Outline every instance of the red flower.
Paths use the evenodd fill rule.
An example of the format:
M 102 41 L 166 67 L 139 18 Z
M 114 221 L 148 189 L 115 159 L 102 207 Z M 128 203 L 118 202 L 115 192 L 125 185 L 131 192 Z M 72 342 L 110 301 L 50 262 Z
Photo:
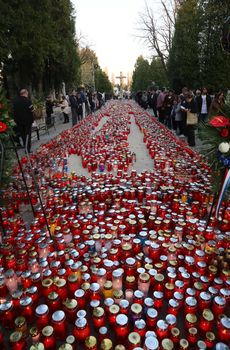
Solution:
M 222 130 L 220 134 L 222 137 L 228 137 L 229 135 L 229 130 L 225 128 L 223 129 Z
M 216 116 L 211 119 L 210 124 L 214 127 L 225 127 L 230 125 L 230 123 L 229 119 L 223 116 Z
M 7 127 L 7 126 L 4 122 L 0 122 L 0 133 L 2 133 L 6 131 Z

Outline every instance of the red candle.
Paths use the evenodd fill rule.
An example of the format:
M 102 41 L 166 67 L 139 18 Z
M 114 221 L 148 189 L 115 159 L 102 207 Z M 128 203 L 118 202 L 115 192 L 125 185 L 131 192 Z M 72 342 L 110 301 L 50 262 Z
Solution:
M 53 290 L 53 282 L 51 278 L 45 278 L 42 282 L 42 292 L 43 296 L 47 298 L 49 293 L 51 293 Z
M 32 307 L 33 302 L 31 297 L 25 296 L 27 297 L 23 297 L 20 301 L 21 312 L 22 316 L 24 316 L 30 323 L 33 318 L 34 313 L 33 306 Z
M 218 321 L 217 326 L 218 336 L 221 341 L 227 343 L 227 345 L 229 341 L 230 327 L 230 318 L 226 316 L 222 316 L 224 317 L 220 317 L 220 319 Z
M 51 313 L 52 313 L 58 310 L 59 308 L 60 310 L 61 305 L 60 298 L 58 294 L 59 293 L 54 292 L 51 292 L 48 296 L 47 302 L 50 312 Z
M 98 333 L 99 331 L 99 339 L 98 337 L 99 343 L 101 343 L 103 339 L 108 338 L 108 328 L 103 326 L 104 327 L 100 327 Z
M 167 338 L 168 332 L 168 324 L 163 320 L 158 320 L 157 323 L 156 329 L 156 333 L 158 337 L 158 338 L 162 340 L 162 339 Z
M 187 315 L 186 313 L 185 320 L 185 325 L 187 329 L 194 328 L 196 325 L 197 320 L 197 316 L 195 314 L 189 313 Z
M 215 316 L 217 316 L 225 313 L 226 303 L 226 302 L 225 298 L 220 296 L 216 296 L 214 299 L 212 309 L 213 311 Z
M 201 292 L 198 298 L 198 306 L 200 310 L 203 310 L 209 308 L 211 304 L 211 294 L 207 292 Z
M 115 305 L 111 305 L 109 308 L 108 315 L 109 322 L 111 325 L 111 326 L 115 324 L 116 320 L 116 318 L 118 314 L 120 311 L 120 307 L 118 305 L 114 304 Z
M 128 317 L 127 316 L 123 314 L 120 314 L 116 316 L 115 329 L 116 334 L 117 338 L 126 340 L 126 338 L 129 332 L 128 319 Z
M 142 319 L 138 319 L 140 320 L 136 320 L 134 324 L 134 332 L 137 332 L 143 340 L 144 336 L 145 338 L 146 330 L 146 322 Z
M 93 314 L 93 318 L 92 316 L 94 326 L 97 330 L 98 329 L 103 326 L 105 325 L 105 313 L 103 308 L 101 307 L 96 307 L 95 309 L 94 307 Z
M 141 339 L 140 335 L 136 332 L 131 332 L 128 336 L 128 345 L 127 343 L 128 350 L 132 350 L 140 346 L 141 344 Z
M 46 326 L 49 322 L 50 317 L 49 316 L 49 309 L 47 305 L 45 304 L 41 304 L 36 308 L 35 312 L 36 318 L 37 316 L 36 325 L 39 330 L 40 330 Z
M 154 329 L 156 324 L 157 320 L 158 313 L 156 309 L 153 308 L 149 308 L 147 311 L 146 319 L 147 327 L 150 329 Z
M 213 332 L 207 332 L 205 335 L 205 343 L 208 349 L 213 349 L 215 344 L 215 340 L 216 338 Z
M 11 350 L 24 350 L 26 348 L 26 344 L 25 340 L 22 335 L 22 332 L 14 331 L 10 336 L 10 346 Z
M 178 301 L 174 299 L 170 299 L 168 303 L 168 308 L 167 312 L 170 314 L 174 314 L 173 315 L 177 316 L 178 313 L 180 308 L 179 303 Z
M 77 340 L 78 341 L 83 343 L 90 334 L 90 328 L 88 324 L 86 319 L 84 318 L 77 318 L 77 319 L 74 326 L 73 333 L 73 334 Z
M 3 326 L 3 327 L 7 328 L 11 328 L 11 330 L 14 326 L 14 323 L 15 313 L 14 313 L 12 301 L 9 302 L 7 301 L 1 304 L 0 305 L 0 316 L 1 322 Z
M 204 333 L 211 331 L 213 324 L 214 316 L 210 309 L 205 309 L 202 314 L 201 319 L 200 317 L 199 324 L 200 330 Z
M 197 310 L 197 300 L 193 297 L 187 297 L 185 300 L 185 313 L 195 313 Z
M 64 340 L 66 337 L 67 333 L 66 318 L 65 313 L 61 310 L 56 310 L 52 315 L 52 325 L 54 329 L 54 333 L 57 339 Z
M 197 329 L 198 328 L 192 327 L 188 329 L 188 332 L 187 339 L 192 346 L 193 346 L 197 343 L 198 339 L 198 333 Z
M 56 339 L 54 334 L 54 330 L 52 326 L 47 326 L 42 329 L 42 341 L 44 345 L 46 350 L 56 350 Z
M 97 340 L 94 336 L 90 336 L 86 338 L 85 343 L 85 350 L 97 350 Z
M 83 289 L 78 289 L 74 292 L 74 296 L 77 302 L 79 310 L 80 309 L 84 309 L 85 307 L 86 300 L 85 299 L 85 293 Z
M 78 304 L 76 300 L 74 299 L 65 299 L 67 300 L 63 301 L 63 310 L 65 313 L 68 321 L 69 320 L 70 322 L 74 322 L 76 318 L 76 313 L 78 306 Z

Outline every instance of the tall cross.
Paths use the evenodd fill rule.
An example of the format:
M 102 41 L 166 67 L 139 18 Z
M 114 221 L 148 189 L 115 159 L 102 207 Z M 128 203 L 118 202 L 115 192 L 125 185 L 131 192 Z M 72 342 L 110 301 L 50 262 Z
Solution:
M 115 78 L 120 80 L 120 88 L 122 88 L 123 84 L 123 79 L 127 78 L 126 77 L 125 75 L 124 77 L 121 71 L 120 74 L 118 77 Z

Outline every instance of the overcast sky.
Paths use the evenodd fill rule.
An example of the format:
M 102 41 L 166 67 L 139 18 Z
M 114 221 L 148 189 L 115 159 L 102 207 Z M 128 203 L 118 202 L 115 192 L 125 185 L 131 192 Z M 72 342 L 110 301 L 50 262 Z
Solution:
M 146 0 L 71 0 L 76 10 L 76 31 L 78 35 L 84 36 L 84 45 L 88 44 L 95 52 L 97 56 L 102 69 L 107 68 L 110 76 L 113 73 L 118 76 L 121 70 L 125 75 L 133 70 L 137 57 L 141 55 L 147 57 L 149 53 L 139 39 L 135 37 L 138 20 L 138 13 L 144 12 Z M 157 10 L 159 0 L 149 0 L 146 2 Z

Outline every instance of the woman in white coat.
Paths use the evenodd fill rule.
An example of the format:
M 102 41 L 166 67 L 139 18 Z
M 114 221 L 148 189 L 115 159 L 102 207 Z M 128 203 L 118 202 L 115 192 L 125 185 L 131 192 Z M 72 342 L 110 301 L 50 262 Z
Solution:
M 68 123 L 69 121 L 69 115 L 68 117 L 69 107 L 68 102 L 65 96 L 62 96 L 62 98 L 60 102 L 60 106 L 63 113 L 64 119 L 64 123 Z

